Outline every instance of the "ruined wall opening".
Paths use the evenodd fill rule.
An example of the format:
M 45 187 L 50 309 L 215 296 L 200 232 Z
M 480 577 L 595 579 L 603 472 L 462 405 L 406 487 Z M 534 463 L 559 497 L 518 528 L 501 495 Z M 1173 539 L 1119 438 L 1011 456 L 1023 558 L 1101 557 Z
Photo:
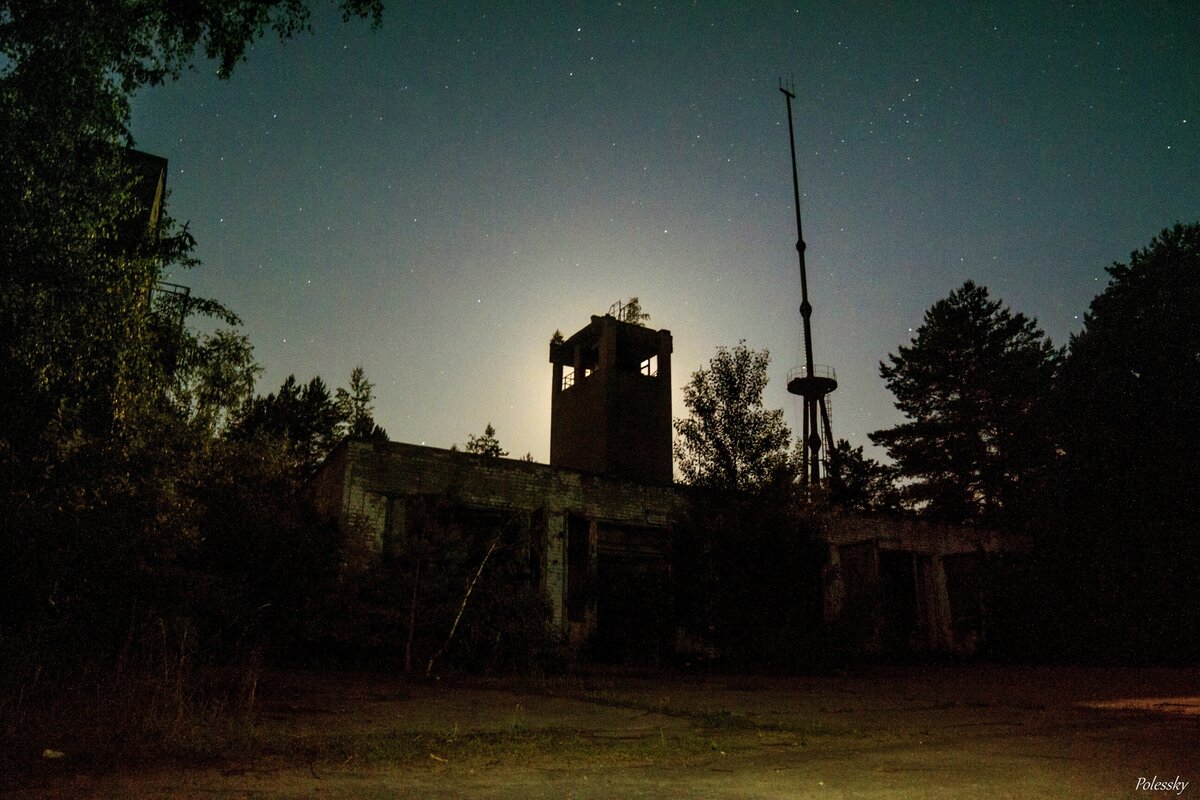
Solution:
M 1000 570 L 996 559 L 990 559 L 982 553 L 966 553 L 947 556 L 943 559 L 954 640 L 965 649 L 972 649 L 986 640 L 986 621 L 989 616 L 989 597 L 993 576 Z
M 880 575 L 883 593 L 883 621 L 882 642 L 885 652 L 908 652 L 919 644 L 919 627 L 917 594 L 915 577 L 914 556 L 911 552 L 883 550 L 879 554 Z
M 588 643 L 588 656 L 599 661 L 630 664 L 660 664 L 670 655 L 673 638 L 673 623 L 667 531 L 602 524 L 598 526 L 596 556 L 596 627 Z
M 586 518 L 570 513 L 567 518 L 567 620 L 573 623 L 584 623 L 587 619 L 588 602 L 591 594 L 589 524 Z

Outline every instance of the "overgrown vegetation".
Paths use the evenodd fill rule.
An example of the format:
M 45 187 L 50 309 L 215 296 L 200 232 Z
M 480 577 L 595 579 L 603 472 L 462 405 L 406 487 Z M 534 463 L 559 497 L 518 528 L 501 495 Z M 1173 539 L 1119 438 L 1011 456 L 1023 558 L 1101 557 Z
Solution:
M 675 616 L 687 638 L 676 644 L 685 663 L 729 669 L 811 669 L 824 661 L 819 577 L 824 553 L 816 539 L 816 523 L 794 472 L 782 472 L 770 483 L 752 492 L 713 492 L 695 496 L 675 541 L 673 572 L 675 579 Z
M 789 456 L 790 433 L 781 410 L 764 408 L 769 352 L 752 350 L 742 341 L 734 348 L 720 347 L 708 367 L 694 372 L 683 393 L 691 416 L 676 421 L 676 454 L 685 482 L 703 489 L 690 498 L 687 515 L 673 541 L 674 616 L 682 635 L 675 647 L 686 662 L 708 662 L 718 658 L 727 669 L 766 666 L 795 669 L 814 666 L 820 658 L 820 554 L 815 546 L 811 496 L 799 480 L 800 460 Z
M 285 631 L 322 575 L 324 536 L 290 499 L 311 453 L 282 445 L 275 431 L 258 428 L 254 436 L 233 435 L 248 428 L 256 367 L 235 315 L 217 301 L 164 291 L 163 277 L 194 266 L 192 237 L 166 214 L 152 218 L 153 184 L 128 132 L 130 94 L 173 78 L 199 47 L 228 74 L 249 44 L 271 29 L 286 38 L 308 25 L 305 3 L 231 1 L 198 6 L 157 3 L 3 3 L 0 7 L 0 335 L 0 602 L 0 750 L 6 763 L 43 750 L 102 760 L 171 748 L 201 722 L 250 705 L 260 658 Z M 346 15 L 379 17 L 378 2 L 346 0 Z M 201 335 L 188 325 L 197 316 L 223 326 Z M 354 406 L 353 380 L 345 405 Z
M 383 558 L 372 561 L 343 581 L 310 629 L 305 660 L 385 669 L 426 677 L 446 669 L 479 672 L 537 672 L 556 656 L 545 623 L 549 613 L 540 589 L 538 542 L 531 534 L 533 520 L 527 515 L 476 512 L 458 505 L 451 496 L 415 497 L 405 504 L 403 528 L 384 544 Z

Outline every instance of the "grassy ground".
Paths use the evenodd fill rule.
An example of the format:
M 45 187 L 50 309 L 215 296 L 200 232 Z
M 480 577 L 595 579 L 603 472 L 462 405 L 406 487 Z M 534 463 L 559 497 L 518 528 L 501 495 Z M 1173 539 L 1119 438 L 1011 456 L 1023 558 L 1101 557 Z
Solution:
M 33 783 L 11 797 L 218 797 L 241 798 L 362 797 L 535 798 L 679 797 L 778 798 L 1123 797 L 1178 796 L 1137 790 L 1138 778 L 1190 781 L 1183 797 L 1200 790 L 1200 671 L 1009 667 L 978 665 L 863 669 L 836 676 L 806 677 L 691 676 L 602 672 L 537 680 L 410 683 L 379 675 L 296 673 L 269 674 L 260 685 L 261 711 L 254 725 L 181 753 L 174 763 L 98 775 L 74 774 L 70 753 L 41 768 Z

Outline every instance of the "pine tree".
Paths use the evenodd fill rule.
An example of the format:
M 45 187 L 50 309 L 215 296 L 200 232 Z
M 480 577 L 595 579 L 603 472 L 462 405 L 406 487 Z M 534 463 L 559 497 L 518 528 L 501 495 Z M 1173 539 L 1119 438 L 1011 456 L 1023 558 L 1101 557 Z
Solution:
M 1061 356 L 1033 320 L 990 299 L 987 289 L 969 281 L 929 309 L 910 346 L 902 346 L 880 366 L 880 373 L 908 421 L 868 435 L 875 444 L 884 446 L 905 480 L 903 494 L 909 506 L 929 516 L 958 522 L 1002 518 L 1020 499 L 1022 487 L 1048 462 L 1052 441 L 1042 412 Z
M 490 421 L 486 426 L 483 434 L 479 436 L 469 435 L 464 452 L 496 458 L 506 457 L 509 452 L 502 449 L 496 436 L 496 432 Z

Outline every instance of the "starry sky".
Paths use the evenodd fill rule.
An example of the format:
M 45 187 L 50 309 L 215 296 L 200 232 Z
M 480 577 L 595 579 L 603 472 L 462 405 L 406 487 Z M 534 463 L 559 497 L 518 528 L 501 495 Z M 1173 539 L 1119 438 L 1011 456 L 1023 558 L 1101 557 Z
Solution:
M 311 36 L 258 42 L 227 82 L 203 59 L 175 84 L 143 90 L 133 102 L 136 146 L 170 159 L 169 208 L 194 234 L 202 267 L 173 277 L 238 312 L 264 369 L 258 391 L 274 391 L 289 373 L 341 386 L 357 364 L 376 385 L 376 418 L 395 440 L 447 447 L 492 424 L 511 455 L 548 460 L 551 377 L 547 342 L 557 328 L 568 336 L 616 301 L 638 295 L 654 326 L 673 331 L 674 414 L 683 415 L 682 385 L 722 345 L 746 344 L 772 353 L 766 405 L 783 409 L 796 432 L 800 410 L 785 388 L 787 370 L 803 360 L 786 110 L 779 76 L 795 81 L 795 119 L 816 362 L 834 365 L 841 385 L 831 399 L 834 434 L 876 455 L 865 434 L 901 421 L 878 374 L 878 362 L 910 340 L 926 308 L 970 278 L 1038 322 L 1057 344 L 1079 329 L 1089 302 L 1106 284 L 1105 266 L 1144 246 L 1163 227 L 1200 219 L 1200 16 L 1192 3 L 729 2 L 391 3 L 379 30 L 318 6 Z

